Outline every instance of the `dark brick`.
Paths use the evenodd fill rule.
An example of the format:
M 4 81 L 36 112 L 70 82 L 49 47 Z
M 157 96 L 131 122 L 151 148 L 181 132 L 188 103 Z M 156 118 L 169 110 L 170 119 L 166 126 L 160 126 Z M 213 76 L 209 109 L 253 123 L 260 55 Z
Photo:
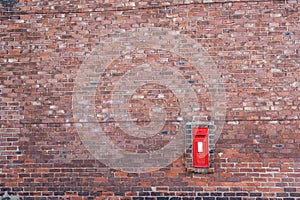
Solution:
M 144 200 L 144 197 L 133 197 L 133 200 Z
M 155 197 L 145 197 L 145 200 L 155 200 Z
M 143 187 L 132 187 L 131 190 L 133 192 L 140 192 L 144 191 Z
M 169 197 L 157 197 L 157 200 L 169 200 Z
M 66 193 L 61 191 L 56 191 L 55 193 L 54 191 L 54 195 L 58 196 L 62 196 Z
M 201 192 L 197 193 L 197 196 L 209 196 L 210 194 L 206 192 L 202 193 L 203 192 L 199 193 Z
M 276 193 L 276 196 L 279 197 L 288 197 L 289 195 L 289 193 Z
M 114 195 L 117 196 L 125 196 L 125 192 L 114 192 Z
M 300 197 L 300 192 L 298 193 L 290 193 L 290 196 L 293 197 Z
M 222 196 L 222 193 L 217 192 L 213 192 L 209 194 L 212 196 Z
M 216 189 L 218 190 L 216 191 L 229 191 L 229 188 L 222 187 L 220 187 Z
M 90 195 L 93 196 L 100 196 L 101 194 L 101 192 L 99 191 L 94 191 L 93 193 L 92 191 Z
M 296 192 L 296 188 L 284 188 L 284 192 Z
M 13 186 L 12 191 L 23 191 L 23 188 L 18 187 L 14 187 Z
M 215 200 L 215 197 L 203 197 L 203 200 Z
M 195 197 L 182 197 L 182 200 L 195 200 Z
M 243 192 L 238 192 L 237 191 L 236 196 L 249 196 L 249 193 Z
M 151 196 L 161 196 L 163 194 L 160 192 L 151 192 Z
M 77 193 L 79 194 L 77 195 L 82 196 L 89 196 L 89 192 L 85 191 L 81 191 Z
M 25 199 L 23 200 L 34 200 L 36 198 L 27 196 L 23 198 Z
M 250 193 L 250 196 L 253 197 L 253 196 L 258 197 L 262 196 L 262 193 Z
M 45 197 L 37 197 L 34 199 L 39 200 L 47 200 L 47 198 Z
M 0 189 L 2 190 L 0 191 L 11 191 L 11 188 L 6 187 L 4 187 Z
M 171 197 L 170 200 L 182 200 L 182 198 L 180 197 Z
M 237 194 L 232 192 L 230 193 L 227 192 L 222 195 L 227 196 L 235 196 Z
M 150 196 L 151 193 L 149 192 L 139 192 L 139 196 Z
M 230 200 L 242 200 L 242 198 L 240 197 L 230 197 Z

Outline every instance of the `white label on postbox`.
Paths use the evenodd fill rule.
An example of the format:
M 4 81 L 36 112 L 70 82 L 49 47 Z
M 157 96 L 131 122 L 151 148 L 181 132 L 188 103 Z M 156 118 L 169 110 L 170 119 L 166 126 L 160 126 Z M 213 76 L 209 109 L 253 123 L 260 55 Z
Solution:
M 203 152 L 203 143 L 202 142 L 198 142 L 197 147 L 198 145 L 198 153 Z

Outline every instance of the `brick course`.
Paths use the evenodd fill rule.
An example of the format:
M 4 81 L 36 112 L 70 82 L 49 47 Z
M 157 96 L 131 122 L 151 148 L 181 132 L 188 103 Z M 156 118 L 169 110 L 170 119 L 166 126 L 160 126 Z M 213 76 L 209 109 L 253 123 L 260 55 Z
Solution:
M 300 0 L 274 1 L 225 1 L 184 1 L 180 0 L 156 1 L 39 1 L 20 0 L 10 2 L 0 1 L 0 100 L 0 169 L 0 196 L 8 190 L 10 195 L 18 195 L 25 198 L 48 199 L 68 198 L 73 199 L 155 199 L 159 200 L 194 199 L 295 199 L 300 198 L 300 125 L 299 121 L 300 113 L 300 63 L 299 53 L 300 45 Z M 226 92 L 227 111 L 223 131 L 215 146 L 214 174 L 199 174 L 186 171 L 184 155 L 169 165 L 156 171 L 145 173 L 129 173 L 110 168 L 96 159 L 84 146 L 76 128 L 79 123 L 73 116 L 72 100 L 77 72 L 87 56 L 104 40 L 116 33 L 121 33 L 137 27 L 161 27 L 176 31 L 199 42 L 207 54 L 208 58 L 214 61 L 224 85 Z M 108 84 L 124 74 L 124 66 L 114 67 L 113 64 L 119 65 L 122 61 L 115 61 L 111 66 L 110 70 L 118 69 L 97 88 L 97 113 L 102 113 L 103 100 L 109 100 L 112 88 Z M 171 55 L 167 52 L 155 52 L 148 60 L 167 64 L 181 61 L 178 57 Z M 142 103 L 149 105 L 155 101 L 132 101 L 138 109 L 135 114 L 142 119 L 140 123 L 147 123 L 147 116 L 141 114 L 143 110 Z M 203 93 L 207 92 L 199 75 L 191 78 L 191 88 L 200 88 Z M 161 86 L 157 86 L 168 98 L 163 106 L 167 107 L 176 100 L 171 91 Z M 206 108 L 211 106 L 209 95 L 198 95 L 198 101 L 203 104 L 202 112 L 208 114 Z M 112 140 L 118 141 L 124 139 L 117 130 L 110 131 Z M 145 63 L 145 58 L 136 51 L 134 63 Z M 172 118 L 174 110 L 178 112 L 178 104 L 175 109 L 169 110 L 168 116 Z M 134 149 L 137 143 L 122 148 Z M 168 131 L 172 133 L 176 129 L 170 125 Z M 157 146 L 146 143 L 153 148 L 159 148 L 162 143 Z M 98 120 L 102 123 L 111 123 L 103 121 L 98 115 Z M 123 141 L 129 141 L 133 138 L 128 137 Z M 142 89 L 136 93 L 144 93 Z

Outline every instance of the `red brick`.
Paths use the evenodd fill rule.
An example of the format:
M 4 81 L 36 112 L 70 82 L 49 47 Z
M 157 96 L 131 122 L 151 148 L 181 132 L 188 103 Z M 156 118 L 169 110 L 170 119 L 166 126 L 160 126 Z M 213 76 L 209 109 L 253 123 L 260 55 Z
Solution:
M 214 0 L 204 3 L 200 0 L 196 0 L 191 3 L 176 0 L 160 1 L 156 0 L 150 1 L 140 0 L 134 1 L 75 1 L 71 2 L 54 0 L 42 2 L 20 0 L 8 8 L 4 3 L 0 3 L 0 104 L 0 170 L 0 186 L 19 195 L 36 196 L 56 196 L 60 198 L 83 199 L 90 197 L 102 199 L 120 199 L 123 194 L 129 198 L 148 193 L 150 198 L 160 194 L 165 197 L 177 195 L 184 196 L 196 196 L 195 191 L 208 191 L 207 196 L 213 196 L 219 193 L 227 194 L 221 187 L 226 187 L 230 192 L 235 191 L 234 195 L 243 194 L 250 197 L 279 197 L 287 191 L 288 196 L 298 197 L 300 163 L 299 156 L 300 141 L 299 132 L 299 62 L 299 0 L 283 1 L 259 1 L 248 0 L 238 1 Z M 215 62 L 223 81 L 226 92 L 227 114 L 222 133 L 215 147 L 214 169 L 210 169 L 210 174 L 195 173 L 186 169 L 184 157 L 158 171 L 142 173 L 129 173 L 115 170 L 95 159 L 82 143 L 76 128 L 77 122 L 73 116 L 72 99 L 77 72 L 86 57 L 102 40 L 109 39 L 115 32 L 122 33 L 134 27 L 153 27 L 155 26 L 176 30 L 189 37 L 196 39 L 205 51 L 207 57 Z M 102 102 L 110 100 L 114 88 L 111 83 L 116 82 L 131 66 L 158 61 L 166 67 L 177 69 L 175 63 L 184 59 L 165 51 L 148 53 L 153 50 L 150 46 L 148 51 L 141 53 L 132 52 L 133 57 L 131 65 L 126 66 L 121 58 L 110 65 L 106 79 L 99 84 L 95 99 L 97 106 L 95 114 L 100 116 L 104 110 L 111 108 Z M 177 118 L 171 113 L 179 113 L 177 100 L 171 91 L 157 85 L 151 89 L 147 88 L 136 91 L 140 95 L 164 90 L 165 100 L 147 98 L 142 101 L 131 101 L 135 108 L 130 110 L 135 117 L 141 120 L 140 125 L 147 125 L 149 118 L 149 109 L 151 105 L 159 104 L 166 108 L 168 116 L 172 120 Z M 170 141 L 160 140 L 161 134 L 151 140 L 146 139 L 132 142 L 133 138 L 108 125 L 108 134 L 115 143 L 129 151 L 143 152 L 160 148 Z M 203 79 L 207 72 L 194 73 L 193 66 L 188 66 L 180 71 L 192 82 L 191 88 L 201 88 L 198 101 L 202 106 L 202 112 L 208 116 L 211 98 L 204 86 Z M 167 125 L 169 137 L 176 133 L 176 126 Z M 98 122 L 103 123 L 101 116 Z M 19 186 L 22 190 L 16 191 Z

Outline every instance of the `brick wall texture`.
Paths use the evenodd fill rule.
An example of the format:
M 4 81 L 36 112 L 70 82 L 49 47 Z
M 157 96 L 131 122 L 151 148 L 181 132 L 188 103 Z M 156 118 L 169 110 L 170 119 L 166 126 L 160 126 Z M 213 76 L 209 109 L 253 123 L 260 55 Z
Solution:
M 139 200 L 250 199 L 300 199 L 300 0 L 295 0 L 193 0 L 123 0 L 70 0 L 66 1 L 52 0 L 47 1 L 27 0 L 1 0 L 0 6 L 0 197 L 5 193 L 25 199 L 134 199 Z M 154 74 L 150 63 L 156 63 L 162 74 L 176 75 L 173 71 L 179 71 L 188 81 L 188 89 L 196 90 L 196 100 L 201 106 L 199 110 L 201 121 L 211 121 L 216 119 L 212 110 L 215 101 L 226 100 L 226 114 L 220 136 L 215 143 L 212 173 L 197 173 L 186 170 L 184 152 L 166 165 L 155 170 L 144 172 L 132 172 L 114 167 L 98 158 L 98 146 L 88 141 L 97 140 L 97 131 L 87 132 L 98 123 L 102 126 L 100 134 L 105 134 L 114 144 L 116 148 L 135 153 L 139 159 L 144 152 L 160 150 L 180 133 L 181 124 L 176 122 L 181 116 L 186 122 L 192 120 L 187 112 L 182 115 L 182 106 L 189 97 L 183 98 L 181 103 L 175 95 L 181 93 L 163 84 L 172 84 L 166 79 L 159 82 L 140 85 L 129 98 L 130 119 L 120 118 L 118 124 L 108 112 L 115 105 L 111 100 L 118 101 L 116 87 L 126 96 L 127 89 L 118 83 L 132 72 L 140 72 L 136 78 L 143 74 Z M 154 46 L 132 49 L 135 45 L 125 40 L 118 45 L 114 42 L 124 34 L 153 27 L 175 33 L 175 37 L 185 37 L 201 46 L 201 59 L 208 70 L 218 71 L 212 77 L 216 76 L 225 89 L 222 93 L 225 99 L 212 99 L 213 93 L 203 80 L 208 73 L 205 69 L 195 73 L 195 66 L 186 58 L 168 50 L 175 47 L 166 43 L 164 49 L 158 49 Z M 106 67 L 100 81 L 93 82 L 93 77 L 84 80 L 85 72 L 93 76 L 98 69 L 91 63 L 83 66 L 94 49 L 101 48 L 104 42 L 111 52 L 118 55 Z M 166 120 L 160 135 L 145 136 L 161 124 L 151 114 L 160 112 L 149 109 L 157 104 L 165 109 Z M 84 109 L 78 108 L 82 115 L 90 112 L 90 98 L 93 102 L 95 115 L 81 122 L 74 114 L 75 93 L 81 94 L 80 99 Z M 138 129 L 133 133 L 124 133 L 117 124 L 126 128 L 137 125 L 145 128 L 144 132 Z M 109 58 L 100 54 L 97 65 L 103 60 L 108 62 Z M 157 31 L 156 36 L 164 39 L 165 33 Z M 80 133 L 83 129 L 89 138 L 85 140 Z M 92 87 L 95 91 L 91 97 L 88 91 Z M 164 71 L 165 67 L 172 68 L 172 72 Z M 140 163 L 147 163 L 147 159 L 140 159 Z M 79 84 L 87 80 L 90 85 Z M 132 163 L 124 159 L 122 163 Z M 126 50 L 120 52 L 120 46 Z M 85 88 L 78 92 L 78 87 Z

